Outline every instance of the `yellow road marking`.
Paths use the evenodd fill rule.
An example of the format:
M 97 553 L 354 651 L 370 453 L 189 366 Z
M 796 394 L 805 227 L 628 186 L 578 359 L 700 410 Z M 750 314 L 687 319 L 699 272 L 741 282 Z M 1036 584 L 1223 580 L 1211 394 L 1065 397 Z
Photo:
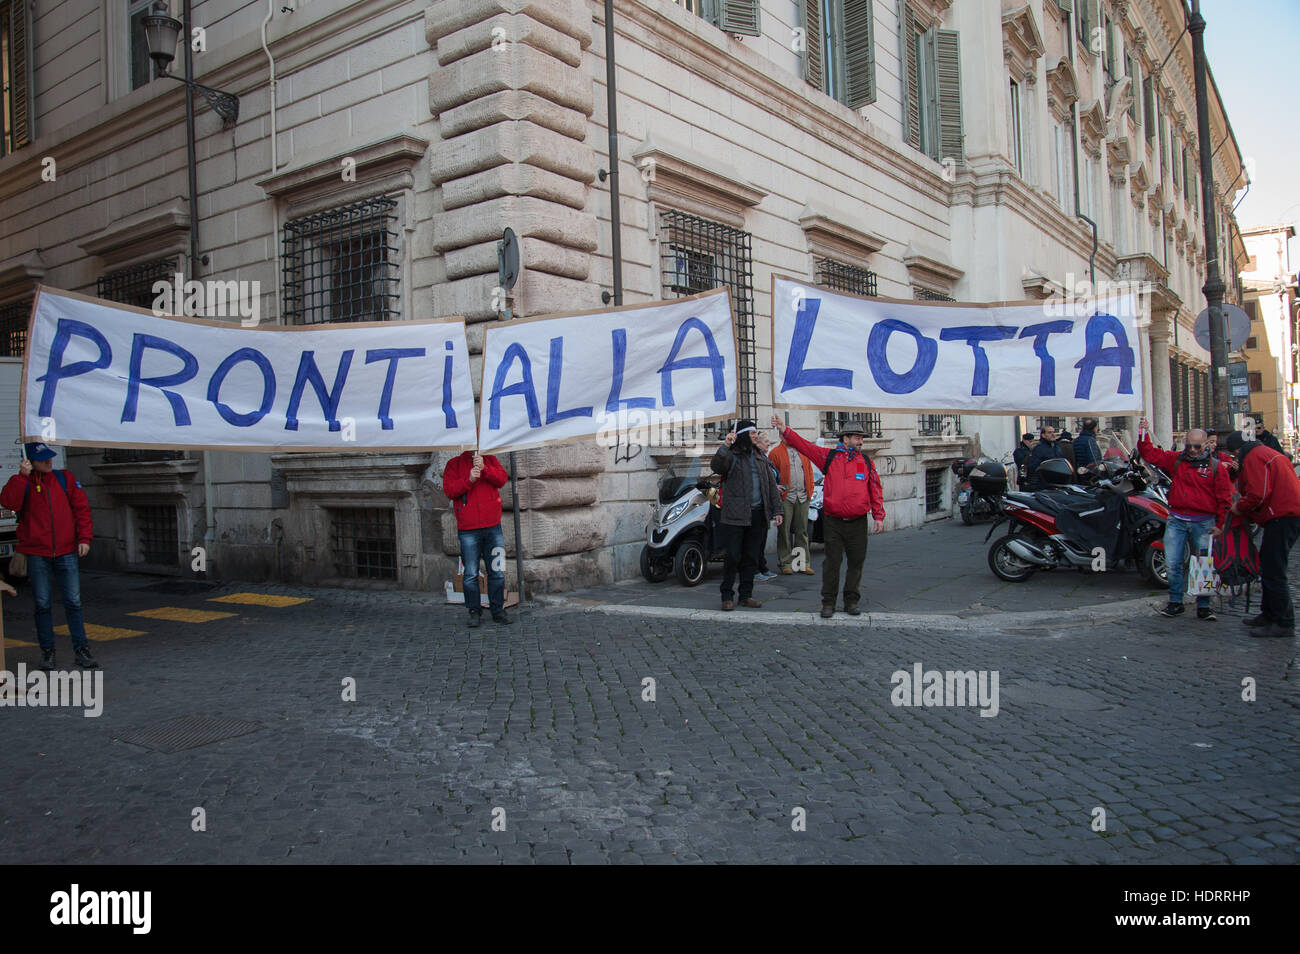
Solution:
M 145 634 L 145 631 L 111 627 L 92 623 L 85 623 L 85 629 L 88 636 L 97 641 L 105 641 L 119 639 L 130 638 Z M 69 631 L 67 625 L 61 625 L 54 628 L 54 632 L 60 635 L 68 635 Z
M 238 614 L 210 611 L 188 609 L 177 607 L 161 607 L 153 609 L 129 613 L 126 615 L 132 615 L 171 621 L 200 623 L 234 616 Z
M 6 637 L 4 641 L 5 648 L 32 647 L 36 646 L 39 644 Z
M 208 601 L 252 605 L 259 605 L 273 607 L 288 607 L 311 601 L 311 598 L 304 598 L 247 592 L 242 592 L 216 598 L 212 598 Z

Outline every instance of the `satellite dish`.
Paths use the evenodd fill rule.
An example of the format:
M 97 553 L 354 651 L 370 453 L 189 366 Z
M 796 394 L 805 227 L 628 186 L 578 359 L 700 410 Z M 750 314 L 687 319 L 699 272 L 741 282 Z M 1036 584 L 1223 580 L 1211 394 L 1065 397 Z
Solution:
M 518 240 L 513 230 L 508 227 L 504 230 L 502 240 L 498 243 L 499 281 L 500 287 L 506 290 L 512 289 L 517 281 L 520 268 L 520 256 Z
M 1250 334 L 1250 319 L 1246 312 L 1238 306 L 1226 303 L 1221 306 L 1227 320 L 1228 350 L 1234 351 L 1244 346 Z M 1207 308 L 1198 315 L 1193 328 L 1195 340 L 1206 350 L 1210 350 L 1209 313 Z

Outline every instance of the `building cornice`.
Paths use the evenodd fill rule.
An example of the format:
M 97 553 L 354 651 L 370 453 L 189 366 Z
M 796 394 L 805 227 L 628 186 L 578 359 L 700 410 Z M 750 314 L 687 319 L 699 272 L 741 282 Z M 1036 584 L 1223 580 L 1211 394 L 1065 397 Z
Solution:
M 810 206 L 805 206 L 798 221 L 805 233 L 810 252 L 816 257 L 826 257 L 869 268 L 871 255 L 881 250 L 888 243 L 885 238 L 874 233 L 860 230 L 837 221 Z
M 1017 8 L 1006 12 L 1002 15 L 1002 28 L 1004 59 L 1012 78 L 1019 83 L 1033 83 L 1036 78 L 1036 62 L 1045 54 L 1045 48 L 1032 6 L 1027 2 Z
M 721 171 L 717 162 L 695 153 L 686 147 L 649 136 L 632 154 L 633 161 L 643 169 L 648 170 L 647 195 L 650 201 L 705 215 L 738 227 L 743 227 L 746 210 L 759 204 L 767 193 L 746 181 Z
M 48 270 L 39 250 L 34 249 L 0 262 L 0 304 L 24 298 L 34 293 L 36 285 L 41 282 Z
M 181 199 L 173 199 L 167 206 L 144 211 L 119 220 L 81 240 L 79 248 L 88 255 L 99 257 L 106 268 L 122 267 L 149 258 L 156 258 L 171 254 L 189 253 L 190 215 Z

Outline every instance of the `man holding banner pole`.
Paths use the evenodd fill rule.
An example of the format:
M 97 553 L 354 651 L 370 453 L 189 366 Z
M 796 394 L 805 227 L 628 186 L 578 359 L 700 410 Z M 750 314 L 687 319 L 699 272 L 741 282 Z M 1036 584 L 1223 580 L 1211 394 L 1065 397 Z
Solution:
M 482 618 L 481 597 L 478 580 L 480 560 L 487 565 L 489 603 L 492 619 L 499 624 L 512 623 L 505 611 L 505 542 L 501 523 L 502 505 L 499 489 L 510 479 L 495 456 L 465 451 L 446 464 L 443 476 L 443 490 L 453 506 L 457 521 L 459 547 L 464 568 L 462 585 L 471 628 L 479 626 Z
M 823 506 L 825 559 L 823 565 L 821 618 L 832 618 L 838 594 L 841 558 L 848 556 L 843 592 L 844 608 L 849 615 L 860 615 L 860 594 L 859 587 L 867 550 L 868 516 L 874 516 L 876 533 L 883 530 L 885 516 L 882 484 L 874 465 L 861 451 L 864 433 L 859 425 L 847 424 L 839 436 L 839 442 L 834 449 L 819 447 L 804 439 L 788 426 L 782 432 L 782 440 L 812 461 L 824 473 Z M 775 413 L 772 418 L 773 428 L 781 429 L 781 419 Z

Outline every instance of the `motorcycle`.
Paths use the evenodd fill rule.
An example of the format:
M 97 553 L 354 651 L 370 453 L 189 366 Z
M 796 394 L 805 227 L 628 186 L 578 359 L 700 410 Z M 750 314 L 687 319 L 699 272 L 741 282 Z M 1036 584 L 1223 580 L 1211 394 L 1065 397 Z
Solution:
M 650 582 L 662 582 L 672 573 L 682 586 L 697 586 L 703 579 L 709 562 L 722 560 L 725 554 L 718 539 L 718 477 L 703 474 L 703 460 L 683 453 L 675 456 L 661 473 L 658 483 L 658 498 L 646 527 L 647 541 L 640 554 L 640 567 L 643 577 Z
M 987 458 L 970 458 L 954 461 L 950 468 L 959 481 L 957 500 L 963 523 L 968 526 L 986 517 L 995 516 L 1000 510 L 999 500 L 1007 489 L 1006 462 Z
M 986 536 L 986 542 L 1000 525 L 1010 521 L 1010 531 L 990 547 L 987 563 L 994 574 L 1006 582 L 1026 582 L 1035 572 L 1063 567 L 1092 571 L 1100 557 L 1106 567 L 1125 561 L 1134 561 L 1143 579 L 1153 585 L 1167 585 L 1167 569 L 1164 558 L 1163 535 L 1170 511 L 1160 492 L 1147 483 L 1148 475 L 1137 461 L 1105 460 L 1076 472 L 1061 459 L 1044 462 L 1038 470 L 1050 489 L 1036 492 L 1004 494 L 999 515 Z M 1076 481 L 1081 477 L 1093 481 L 1089 488 Z

